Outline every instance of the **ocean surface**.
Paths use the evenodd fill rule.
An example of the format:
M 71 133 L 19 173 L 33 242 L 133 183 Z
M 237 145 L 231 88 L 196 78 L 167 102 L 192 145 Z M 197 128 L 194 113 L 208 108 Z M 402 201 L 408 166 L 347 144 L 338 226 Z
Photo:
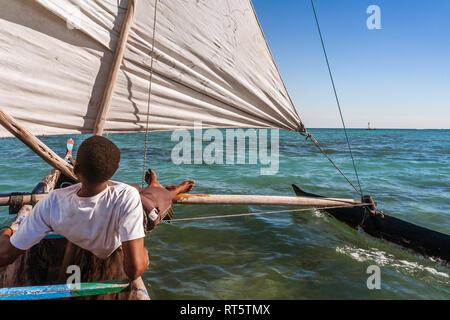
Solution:
M 150 267 L 143 276 L 152 299 L 450 299 L 450 266 L 438 260 L 426 257 L 353 229 L 318 210 L 304 212 L 291 212 L 257 216 L 163 224 L 147 235 L 146 243 L 150 256 Z M 348 130 L 364 194 L 371 194 L 384 213 L 445 233 L 450 234 L 450 130 L 372 130 Z M 149 141 L 149 166 L 157 172 L 161 184 L 173 184 L 189 178 L 197 180 L 194 193 L 283 195 L 294 195 L 290 185 L 296 183 L 306 191 L 332 197 L 359 197 L 356 193 L 309 141 L 294 133 L 280 131 L 279 170 L 275 176 L 260 176 L 261 165 L 173 164 L 171 158 L 172 149 L 178 143 L 171 141 L 171 133 L 151 133 Z M 0 193 L 16 191 L 30 191 L 51 168 L 14 138 L 0 139 Z M 144 134 L 110 134 L 109 138 L 119 146 L 122 152 L 121 166 L 113 179 L 131 183 L 141 183 L 144 141 Z M 336 129 L 315 129 L 309 130 L 352 181 L 356 182 L 343 131 Z M 176 206 L 175 218 L 199 217 L 285 209 L 277 207 L 230 206 Z M 377 264 L 381 270 L 381 290 L 367 289 L 367 267 Z M 42 137 L 44 142 L 59 154 L 64 155 L 67 136 Z M 1 225 L 11 222 L 5 206 L 0 211 Z M 86 136 L 73 136 L 77 147 Z

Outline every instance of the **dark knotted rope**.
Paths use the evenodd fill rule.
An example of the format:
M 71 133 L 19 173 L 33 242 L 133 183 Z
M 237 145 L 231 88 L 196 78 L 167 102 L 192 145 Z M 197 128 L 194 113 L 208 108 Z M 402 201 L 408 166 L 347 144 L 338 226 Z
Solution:
M 9 214 L 12 215 L 17 214 L 23 206 L 24 198 L 25 193 L 15 192 L 16 193 L 11 193 L 9 201 Z

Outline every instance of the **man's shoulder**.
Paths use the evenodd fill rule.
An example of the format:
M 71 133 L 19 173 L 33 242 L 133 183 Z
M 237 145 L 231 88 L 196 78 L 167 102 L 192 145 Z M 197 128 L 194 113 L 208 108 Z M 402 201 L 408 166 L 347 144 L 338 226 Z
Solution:
M 64 197 L 70 194 L 76 193 L 80 188 L 82 184 L 78 183 L 67 187 L 53 190 L 48 194 L 48 197 Z

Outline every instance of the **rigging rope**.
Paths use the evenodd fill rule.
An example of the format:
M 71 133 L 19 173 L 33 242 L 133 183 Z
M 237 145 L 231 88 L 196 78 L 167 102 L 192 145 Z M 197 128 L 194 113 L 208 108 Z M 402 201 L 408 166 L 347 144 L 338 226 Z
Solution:
M 342 112 L 334 80 L 325 46 L 323 38 L 320 27 L 318 18 L 314 4 L 314 0 L 311 0 L 311 4 L 313 9 L 315 19 L 321 42 L 325 58 L 335 97 L 339 111 L 347 143 L 348 147 L 351 157 L 353 166 L 359 187 L 359 191 L 356 191 L 362 196 L 363 192 L 360 181 L 355 162 L 353 154 L 349 140 Z M 318 146 L 322 153 L 325 154 L 335 167 L 338 168 L 324 152 L 322 148 L 315 141 L 315 139 L 311 139 L 316 146 Z M 353 184 L 344 176 L 349 183 L 355 188 Z M 342 175 L 342 171 L 338 169 Z M 308 136 L 311 137 L 313 136 Z
M 152 42 L 151 57 L 150 68 L 149 87 L 148 91 L 147 112 L 146 127 L 145 136 L 145 140 L 144 157 L 143 161 L 142 184 L 142 188 L 144 188 L 145 180 L 146 165 L 148 148 L 149 123 L 149 119 L 150 107 L 152 87 L 153 70 L 154 54 L 155 40 L 156 28 L 157 8 L 158 0 L 155 0 L 154 9 L 154 14 Z
M 330 162 L 346 180 L 361 197 L 362 195 L 362 190 L 358 190 L 358 189 L 349 179 L 343 172 L 328 155 L 323 149 L 318 142 L 311 134 L 307 133 L 303 135 L 306 135 L 307 139 L 311 139 L 311 140 L 313 143 L 319 150 Z
M 167 220 L 162 221 L 168 223 L 177 222 L 185 222 L 194 221 L 207 220 L 227 218 L 238 217 L 250 216 L 263 215 L 279 213 L 291 213 L 296 212 L 311 211 L 313 208 L 303 208 L 301 209 L 292 209 L 272 211 L 256 212 L 250 212 L 237 214 L 221 215 L 201 217 L 183 218 L 179 219 Z M 321 207 L 316 209 L 322 210 L 335 209 L 343 208 L 362 207 L 372 205 L 368 203 L 362 203 L 360 204 L 345 205 L 337 206 Z

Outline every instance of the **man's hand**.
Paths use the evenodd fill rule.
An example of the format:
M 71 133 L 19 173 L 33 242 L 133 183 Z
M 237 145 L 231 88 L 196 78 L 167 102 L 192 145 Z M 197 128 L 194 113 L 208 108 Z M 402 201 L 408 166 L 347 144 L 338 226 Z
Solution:
M 140 277 L 144 273 L 147 268 L 149 264 L 148 250 L 144 246 L 144 238 L 128 241 L 122 243 L 123 255 L 123 264 L 124 270 L 130 280 L 134 280 Z
M 13 233 L 12 229 L 7 229 L 0 233 L 0 267 L 3 267 L 8 265 L 14 262 L 21 254 L 25 253 L 25 251 L 16 248 L 11 244 L 10 239 Z
M 25 253 L 25 251 L 19 249 L 13 246 L 10 241 L 10 238 L 24 220 L 31 212 L 32 206 L 28 205 L 24 205 L 18 213 L 16 220 L 12 223 L 10 228 L 7 229 L 0 233 L 0 267 L 8 265 L 14 262 L 21 254 Z

